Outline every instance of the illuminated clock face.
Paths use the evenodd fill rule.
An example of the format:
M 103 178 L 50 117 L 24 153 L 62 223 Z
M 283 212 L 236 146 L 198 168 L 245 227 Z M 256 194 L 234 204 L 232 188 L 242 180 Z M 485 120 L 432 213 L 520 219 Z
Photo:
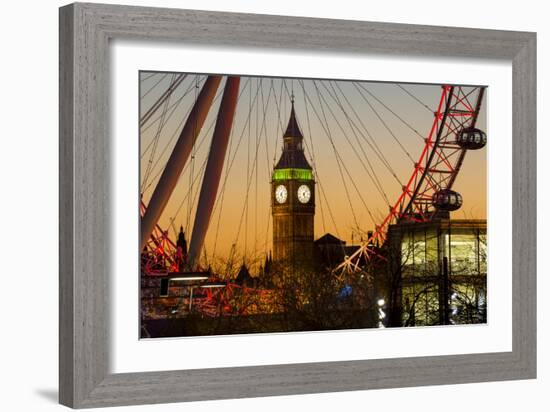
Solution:
M 308 186 L 306 185 L 301 185 L 298 189 L 297 193 L 298 199 L 302 204 L 308 203 L 311 197 L 311 192 Z
M 282 204 L 286 202 L 287 196 L 287 190 L 285 186 L 283 185 L 278 185 L 275 191 L 275 197 L 278 203 Z

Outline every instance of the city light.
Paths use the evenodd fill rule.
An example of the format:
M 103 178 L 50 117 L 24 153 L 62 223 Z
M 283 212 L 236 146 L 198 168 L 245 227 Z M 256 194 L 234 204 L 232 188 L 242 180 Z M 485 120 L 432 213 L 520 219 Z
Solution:
M 180 277 L 169 279 L 172 281 L 192 281 L 197 280 L 195 281 L 203 280 L 207 280 L 208 278 L 209 277 L 195 276 L 192 276 L 188 277 Z
M 182 276 L 171 278 L 170 277 L 170 281 L 174 282 L 175 281 L 198 281 L 207 280 L 208 278 L 208 276 L 204 275 L 191 275 L 187 276 Z
M 206 284 L 200 285 L 201 288 L 222 288 L 228 286 L 224 283 L 210 283 Z

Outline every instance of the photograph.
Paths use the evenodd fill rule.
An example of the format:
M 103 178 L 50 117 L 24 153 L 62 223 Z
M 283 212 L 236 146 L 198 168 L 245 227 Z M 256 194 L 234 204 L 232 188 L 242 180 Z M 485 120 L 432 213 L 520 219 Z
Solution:
M 140 220 L 139 250 L 135 251 L 140 261 L 140 338 L 300 332 L 356 329 L 487 324 L 487 240 L 486 85 L 420 84 L 329 79 L 285 78 L 140 70 L 139 75 L 139 197 L 134 211 Z
M 3 2 L 2 116 L 3 242 L 5 282 L 2 350 L 3 406 L 4 411 L 59 412 L 64 409 L 108 411 L 267 412 L 362 410 L 440 412 L 545 410 L 550 394 L 549 309 L 545 297 L 545 252 L 550 246 L 550 221 L 543 209 L 550 203 L 550 162 L 543 157 L 550 152 L 549 99 L 550 28 L 544 2 L 529 0 L 512 4 L 466 0 L 453 7 L 435 0 L 375 2 L 165 0 L 85 1 Z M 8 282 L 25 282 L 24 293 L 13 293 Z

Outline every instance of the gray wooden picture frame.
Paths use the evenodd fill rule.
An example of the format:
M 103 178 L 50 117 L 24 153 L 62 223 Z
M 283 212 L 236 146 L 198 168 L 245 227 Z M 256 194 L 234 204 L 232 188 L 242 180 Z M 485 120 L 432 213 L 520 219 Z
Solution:
M 61 403 L 74 408 L 267 396 L 535 378 L 536 368 L 536 37 L 534 33 L 261 15 L 76 3 L 60 8 L 60 201 L 59 398 Z M 109 39 L 135 39 L 184 42 L 202 45 L 220 45 L 361 53 L 399 54 L 464 58 L 491 58 L 512 61 L 513 68 L 513 222 L 501 222 L 513 226 L 513 343 L 511 352 L 279 365 L 117 374 L 109 374 L 108 316 L 109 206 Z

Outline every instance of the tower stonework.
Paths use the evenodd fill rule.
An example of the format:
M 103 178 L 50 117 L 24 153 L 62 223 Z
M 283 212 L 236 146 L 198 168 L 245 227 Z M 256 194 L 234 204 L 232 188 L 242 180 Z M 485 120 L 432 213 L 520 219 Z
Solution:
M 280 158 L 273 171 L 271 186 L 271 199 L 273 223 L 273 261 L 276 267 L 282 268 L 286 271 L 293 271 L 299 269 L 307 269 L 313 267 L 314 245 L 315 186 L 312 168 L 306 159 L 303 148 L 303 136 L 298 125 L 294 108 L 293 101 L 288 125 L 283 137 L 283 150 Z

